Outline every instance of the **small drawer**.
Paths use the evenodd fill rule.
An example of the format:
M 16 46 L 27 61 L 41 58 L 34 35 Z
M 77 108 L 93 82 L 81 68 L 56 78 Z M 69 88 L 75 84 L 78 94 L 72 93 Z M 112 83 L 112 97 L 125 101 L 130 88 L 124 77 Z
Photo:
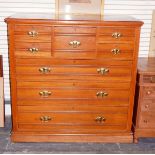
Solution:
M 152 84 L 155 84 L 155 75 L 143 75 L 143 83 L 145 83 L 150 84 L 148 83 Z
M 44 43 L 48 42 L 51 43 L 52 41 L 51 37 L 52 39 L 51 34 L 46 34 L 48 35 L 41 34 L 37 35 L 34 37 L 32 37 L 27 34 L 23 35 L 15 35 L 15 43 L 18 42 L 24 42 L 37 43 L 37 42 L 40 43 L 46 42 Z
M 116 35 L 116 37 L 120 37 L 123 36 L 121 37 L 130 36 L 134 37 L 135 35 L 135 29 L 130 28 L 126 28 L 114 27 L 102 27 L 98 28 L 98 31 L 100 35 L 111 35 L 111 36 L 115 33 L 117 33 L 121 35 L 119 36 Z
M 79 50 L 90 51 L 94 51 L 95 53 L 96 47 L 96 37 L 92 36 L 55 36 L 54 43 L 54 50 L 63 50 L 67 51 L 65 50 L 70 50 L 74 51 L 75 49 L 75 51 Z
M 143 90 L 143 97 L 146 98 L 150 98 L 148 99 L 155 98 L 155 87 L 144 87 Z
M 50 125 L 51 124 L 56 125 L 75 125 L 73 126 L 80 125 L 100 125 L 104 126 L 109 125 L 125 125 L 127 120 L 127 114 L 116 114 L 112 113 L 94 112 L 89 113 L 71 112 L 66 113 L 60 112 L 54 112 L 28 113 L 20 113 L 19 111 L 18 116 L 17 120 L 19 122 L 17 123 L 27 124 L 31 124 Z
M 141 103 L 141 109 L 142 111 L 151 112 L 155 112 L 155 99 L 146 99 L 148 100 L 143 100 Z
M 125 59 L 125 60 L 129 59 L 129 60 L 133 59 L 133 57 L 134 45 L 130 43 L 126 44 L 127 43 L 123 44 L 117 43 L 118 44 L 114 43 L 115 44 L 107 43 L 98 43 L 97 46 L 97 51 L 98 51 L 97 53 L 98 57 L 108 58 L 119 59 Z
M 155 116 L 155 113 L 154 112 L 150 113 L 146 112 L 141 112 L 140 115 L 140 119 L 139 124 L 141 128 L 145 128 L 150 129 L 151 128 L 155 128 L 155 118 L 154 120 Z
M 52 27 L 44 25 L 45 26 L 37 25 L 15 25 L 14 30 L 16 32 L 13 32 L 17 35 L 28 35 L 32 37 L 35 37 L 35 35 L 38 36 L 36 35 L 43 34 L 51 34 L 52 30 Z
M 104 27 L 103 28 L 99 28 L 98 31 L 99 36 L 98 41 L 99 43 L 103 42 L 112 41 L 132 41 L 133 43 L 134 39 L 135 31 L 134 29 L 124 28 L 116 28 L 112 27 L 108 28 Z
M 36 57 L 50 57 L 51 55 L 51 43 L 30 43 L 16 42 L 15 45 L 15 55 L 17 56 L 21 56 Z
M 53 88 L 45 87 L 35 88 L 32 87 L 28 88 L 18 88 L 17 93 L 17 99 L 21 100 L 23 99 L 27 100 L 32 99 L 69 99 L 93 99 L 97 100 L 116 99 L 120 100 L 123 99 L 128 99 L 129 97 L 130 91 L 126 89 L 111 89 L 107 88 L 97 89 L 93 88 L 77 89 L 73 87 L 65 88 Z
M 54 28 L 54 32 L 57 34 L 96 34 L 96 27 L 87 27 L 73 26 L 55 26 Z

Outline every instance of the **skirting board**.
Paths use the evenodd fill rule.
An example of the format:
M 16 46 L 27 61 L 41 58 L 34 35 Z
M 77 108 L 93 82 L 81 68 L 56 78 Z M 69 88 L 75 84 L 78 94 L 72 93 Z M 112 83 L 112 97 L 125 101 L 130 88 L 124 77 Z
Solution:
M 0 127 L 4 127 L 4 92 L 3 88 L 4 82 L 2 77 L 0 77 Z

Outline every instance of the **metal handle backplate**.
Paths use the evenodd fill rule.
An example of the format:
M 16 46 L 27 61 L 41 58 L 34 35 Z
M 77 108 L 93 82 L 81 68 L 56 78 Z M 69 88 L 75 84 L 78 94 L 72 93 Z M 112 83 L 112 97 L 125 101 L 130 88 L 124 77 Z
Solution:
M 72 41 L 68 44 L 74 48 L 76 48 L 80 46 L 81 44 L 81 42 L 75 40 L 73 41 Z

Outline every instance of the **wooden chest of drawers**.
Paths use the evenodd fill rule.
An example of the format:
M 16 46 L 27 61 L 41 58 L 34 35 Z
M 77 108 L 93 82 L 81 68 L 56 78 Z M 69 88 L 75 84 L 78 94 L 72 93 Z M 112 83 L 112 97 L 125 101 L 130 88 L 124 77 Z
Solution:
M 33 19 L 30 15 L 16 16 L 7 18 L 9 39 L 11 87 L 12 105 L 13 121 L 12 140 L 16 142 L 133 142 L 133 135 L 131 131 L 134 95 L 136 79 L 136 70 L 139 42 L 140 28 L 143 23 L 132 19 L 124 17 L 120 19 L 118 17 L 106 16 L 104 20 L 97 16 L 86 17 L 74 16 L 71 17 L 72 20 L 66 20 L 62 17 L 52 19 L 49 15 L 38 15 L 33 14 Z
M 4 127 L 4 90 L 3 83 L 4 85 L 3 76 L 3 66 L 2 61 L 2 57 L 0 54 L 0 127 Z
M 151 57 L 153 58 L 139 58 L 138 69 L 137 85 L 135 111 L 134 115 L 135 114 L 134 118 L 137 118 L 134 120 L 135 128 L 135 134 L 134 139 L 135 137 L 135 142 L 138 142 L 138 138 L 141 137 L 155 137 L 155 58 Z

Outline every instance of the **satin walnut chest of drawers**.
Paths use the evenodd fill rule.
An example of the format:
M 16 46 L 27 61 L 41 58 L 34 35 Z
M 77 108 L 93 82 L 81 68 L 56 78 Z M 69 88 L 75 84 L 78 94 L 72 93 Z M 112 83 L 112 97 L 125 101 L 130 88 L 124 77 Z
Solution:
M 134 95 L 136 79 L 136 70 L 139 42 L 140 28 L 143 23 L 129 17 L 104 16 L 102 20 L 100 16 L 71 16 L 71 20 L 66 20 L 64 16 L 55 17 L 51 18 L 51 15 L 46 14 L 42 15 L 36 14 L 26 14 L 22 15 L 17 15 L 7 18 L 9 39 L 10 71 L 11 83 L 12 113 L 13 127 L 11 137 L 13 142 L 133 142 L 133 135 L 131 130 L 134 99 Z

